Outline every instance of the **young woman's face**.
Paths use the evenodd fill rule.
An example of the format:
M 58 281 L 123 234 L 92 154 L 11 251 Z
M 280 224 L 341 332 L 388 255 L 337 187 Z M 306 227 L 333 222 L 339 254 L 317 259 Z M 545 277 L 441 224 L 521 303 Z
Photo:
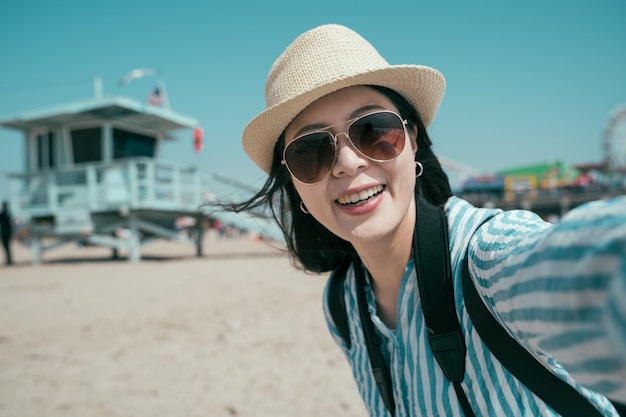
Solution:
M 397 109 L 386 96 L 368 87 L 356 86 L 343 89 L 325 96 L 311 104 L 290 123 L 285 132 L 286 146 L 301 135 L 318 130 L 326 130 L 337 136 L 338 146 L 337 159 L 330 173 L 322 180 L 313 184 L 302 183 L 292 176 L 292 180 L 297 191 L 310 214 L 333 233 L 355 245 L 372 243 L 390 236 L 404 224 L 415 217 L 407 215 L 411 209 L 414 214 L 413 200 L 415 181 L 414 141 L 416 133 L 407 126 L 404 147 L 398 157 L 390 161 L 378 162 L 368 159 L 352 147 L 345 134 L 351 119 L 381 110 L 388 110 L 398 113 Z M 328 129 L 320 129 L 320 126 L 332 126 Z

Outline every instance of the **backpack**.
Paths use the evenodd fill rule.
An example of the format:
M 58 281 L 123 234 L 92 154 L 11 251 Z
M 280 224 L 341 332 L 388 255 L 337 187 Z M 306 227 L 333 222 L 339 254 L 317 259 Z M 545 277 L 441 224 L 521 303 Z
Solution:
M 448 242 L 447 222 L 442 207 L 435 207 L 416 194 L 417 217 L 413 240 L 413 256 L 424 317 L 428 330 L 431 349 L 446 378 L 452 383 L 465 417 L 475 416 L 461 384 L 464 378 L 466 346 L 456 312 Z M 469 274 L 466 254 L 463 263 L 462 286 L 467 310 L 474 326 L 485 345 L 508 371 L 554 410 L 564 416 L 603 416 L 583 395 L 540 363 L 501 326 L 485 305 Z M 329 310 L 335 325 L 349 348 L 351 343 L 344 297 L 344 278 L 351 263 L 355 272 L 358 307 L 372 371 L 383 401 L 393 416 L 395 409 L 390 375 L 375 338 L 375 331 L 368 312 L 364 286 L 364 272 L 360 261 L 355 258 L 343 265 L 331 275 L 328 292 Z M 620 416 L 626 416 L 626 405 L 611 400 Z M 440 280 L 425 280 L 424 276 L 441 276 Z

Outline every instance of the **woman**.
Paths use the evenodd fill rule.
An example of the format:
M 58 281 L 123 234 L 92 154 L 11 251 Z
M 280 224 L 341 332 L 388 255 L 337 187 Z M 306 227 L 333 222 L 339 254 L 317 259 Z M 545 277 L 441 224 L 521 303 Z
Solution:
M 445 89 L 444 77 L 435 69 L 413 65 L 390 66 L 366 40 L 348 28 L 338 25 L 324 25 L 301 34 L 278 58 L 271 69 L 266 86 L 267 109 L 252 120 L 243 133 L 243 145 L 248 156 L 270 176 L 262 189 L 249 201 L 230 208 L 244 210 L 269 205 L 296 263 L 308 271 L 341 273 L 351 341 L 343 339 L 329 311 L 328 288 L 323 302 L 330 331 L 349 361 L 361 395 L 371 415 L 428 416 L 436 415 L 461 416 L 465 414 L 451 382 L 447 380 L 430 350 L 417 286 L 412 250 L 419 198 L 443 207 L 447 221 L 456 309 L 467 347 L 465 374 L 460 385 L 475 415 L 558 415 L 498 363 L 476 334 L 466 310 L 460 286 L 463 260 L 467 254 L 470 275 L 493 315 L 520 343 L 584 395 L 603 416 L 618 415 L 607 398 L 626 400 L 626 367 L 620 353 L 626 351 L 625 307 L 626 289 L 626 199 L 602 201 L 573 211 L 554 227 L 529 212 L 479 209 L 452 195 L 446 176 L 431 149 L 431 142 L 426 131 L 435 115 Z M 376 340 L 391 376 L 392 410 L 384 402 L 372 372 L 358 310 L 357 282 L 365 285 L 369 315 L 376 331 Z M 360 265 L 365 266 L 365 276 L 357 277 Z

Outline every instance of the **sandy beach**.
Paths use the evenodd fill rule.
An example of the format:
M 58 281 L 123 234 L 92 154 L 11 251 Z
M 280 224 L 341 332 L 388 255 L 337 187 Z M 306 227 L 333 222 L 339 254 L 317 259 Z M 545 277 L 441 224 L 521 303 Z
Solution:
M 247 237 L 220 240 L 210 233 L 205 238 L 204 257 L 197 258 L 193 247 L 173 242 L 160 241 L 142 249 L 144 259 L 138 263 L 110 259 L 110 251 L 99 248 L 81 248 L 69 244 L 45 254 L 42 265 L 31 265 L 29 250 L 14 243 L 16 265 L 10 268 L 0 265 L 0 417 L 62 417 L 253 416 L 367 416 L 346 361 L 328 333 L 321 309 L 321 296 L 326 276 L 308 275 L 291 267 L 288 256 L 275 248 Z

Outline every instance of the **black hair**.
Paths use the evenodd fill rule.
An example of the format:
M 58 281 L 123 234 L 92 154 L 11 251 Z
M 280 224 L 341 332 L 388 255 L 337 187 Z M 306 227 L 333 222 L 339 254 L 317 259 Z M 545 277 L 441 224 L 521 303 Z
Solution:
M 312 216 L 303 212 L 300 208 L 301 200 L 292 182 L 289 172 L 281 162 L 285 139 L 283 131 L 274 148 L 272 163 L 268 179 L 260 190 L 248 200 L 241 203 L 222 204 L 222 208 L 236 212 L 248 210 L 267 209 L 282 231 L 289 252 L 296 266 L 311 272 L 327 272 L 337 268 L 357 254 L 354 247 L 347 241 L 338 237 L 321 224 Z M 395 91 L 385 87 L 369 86 L 387 97 L 396 107 L 403 118 L 407 120 L 410 126 L 416 126 L 418 134 L 416 140 L 418 148 L 415 159 L 423 165 L 423 173 L 416 181 L 416 191 L 428 201 L 436 205 L 443 205 L 452 194 L 448 178 L 437 158 L 432 151 L 432 143 L 417 110 Z

